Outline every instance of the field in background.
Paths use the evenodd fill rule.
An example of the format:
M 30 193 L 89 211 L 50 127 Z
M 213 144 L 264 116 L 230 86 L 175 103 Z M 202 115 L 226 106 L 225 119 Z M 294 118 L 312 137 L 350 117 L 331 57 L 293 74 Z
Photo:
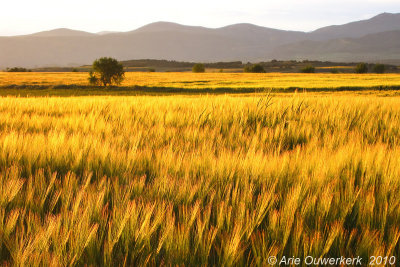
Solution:
M 299 90 L 306 89 L 352 89 L 400 87 L 400 74 L 289 74 L 273 73 L 259 74 L 237 73 L 131 73 L 126 73 L 126 80 L 122 83 L 121 87 L 132 87 L 137 86 L 151 88 L 200 89 L 227 89 L 231 90 L 252 89 L 268 89 L 272 88 L 277 89 L 298 88 Z M 11 73 L 0 72 L 0 88 L 42 87 L 46 88 L 59 87 L 64 88 L 72 85 L 77 86 L 88 86 L 88 73 Z
M 145 265 L 267 265 L 268 256 L 362 257 L 365 265 L 372 255 L 400 257 L 400 112 L 399 97 L 335 93 L 320 93 L 242 96 L 200 96 L 76 97 L 0 98 L 0 219 L 0 262 L 23 266 L 48 265 L 119 265 L 134 266 Z M 128 76 L 128 85 L 141 83 L 150 86 L 183 86 L 187 88 L 215 86 L 258 86 L 263 87 L 286 86 L 327 86 L 373 84 L 400 84 L 400 78 L 395 75 L 280 75 L 138 74 Z M 1 85 L 9 83 L 85 83 L 86 74 L 6 74 L 0 73 Z
M 289 60 L 285 61 L 273 60 L 268 62 L 259 62 L 264 68 L 267 73 L 271 72 L 278 73 L 301 73 L 304 68 L 308 66 L 314 66 L 317 73 L 328 73 L 332 72 L 339 73 L 355 73 L 355 69 L 358 63 L 357 62 L 347 63 L 320 61 L 315 61 L 303 60 L 304 61 Z M 160 72 L 191 72 L 193 65 L 201 62 L 185 62 L 162 60 L 157 60 L 143 59 L 141 60 L 135 60 L 121 61 L 126 71 L 143 72 L 153 71 Z M 253 63 L 244 63 L 240 61 L 234 61 L 232 62 L 224 62 L 204 63 L 207 72 L 231 72 L 242 73 L 245 67 Z M 74 67 L 45 67 L 32 69 L 32 71 L 43 72 L 65 72 L 76 71 L 87 72 L 91 69 L 92 65 L 84 65 L 86 66 Z M 385 65 L 385 73 L 398 73 L 399 71 L 397 65 L 390 65 L 396 63 L 395 61 L 391 62 L 387 61 Z M 369 64 L 369 71 L 373 73 L 375 63 Z

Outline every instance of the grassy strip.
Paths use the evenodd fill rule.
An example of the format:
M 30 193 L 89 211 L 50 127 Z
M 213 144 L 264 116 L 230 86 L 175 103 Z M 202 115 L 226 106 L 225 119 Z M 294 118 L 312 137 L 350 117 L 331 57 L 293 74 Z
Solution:
M 96 95 L 138 95 L 171 94 L 175 93 L 180 94 L 238 94 L 259 93 L 273 90 L 273 92 L 280 93 L 307 92 L 337 92 L 369 91 L 395 91 L 400 90 L 400 86 L 372 86 L 368 87 L 348 86 L 344 86 L 333 88 L 301 88 L 297 87 L 279 88 L 230 88 L 226 87 L 216 88 L 203 88 L 199 89 L 168 87 L 152 87 L 144 86 L 106 87 L 108 88 L 82 85 L 62 85 L 17 85 L 6 85 L 0 86 L 0 95 L 32 96 L 45 95 L 65 96 Z

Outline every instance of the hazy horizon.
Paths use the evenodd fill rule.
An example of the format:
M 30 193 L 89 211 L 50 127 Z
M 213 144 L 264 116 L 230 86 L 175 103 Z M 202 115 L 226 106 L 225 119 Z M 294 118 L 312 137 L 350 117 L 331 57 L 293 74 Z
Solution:
M 217 2 L 209 0 L 203 0 L 200 4 L 196 4 L 174 0 L 163 2 L 140 3 L 136 4 L 122 0 L 116 0 L 111 3 L 106 0 L 81 2 L 77 0 L 63 0 L 55 2 L 48 0 L 28 1 L 24 0 L 16 2 L 10 2 L 3 4 L 3 11 L 0 17 L 0 36 L 11 36 L 28 34 L 60 28 L 65 28 L 95 33 L 103 31 L 130 31 L 153 22 L 164 21 L 177 23 L 185 25 L 200 26 L 216 28 L 239 23 L 250 23 L 265 27 L 287 30 L 312 31 L 321 27 L 348 23 L 353 21 L 367 19 L 384 12 L 391 13 L 400 13 L 400 2 L 396 0 L 371 0 L 363 1 L 359 0 L 345 1 L 340 0 L 334 1 L 330 0 L 322 2 L 313 0 L 299 2 L 294 0 L 284 0 L 277 3 L 267 3 L 261 0 L 254 0 L 245 2 L 235 0 L 231 1 L 225 0 Z

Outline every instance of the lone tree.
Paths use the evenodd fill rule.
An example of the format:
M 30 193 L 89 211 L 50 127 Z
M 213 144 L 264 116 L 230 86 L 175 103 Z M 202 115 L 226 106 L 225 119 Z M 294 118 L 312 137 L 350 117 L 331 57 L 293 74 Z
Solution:
M 90 84 L 95 85 L 99 85 L 108 86 L 114 84 L 118 85 L 122 82 L 125 77 L 125 73 L 123 69 L 123 65 L 121 64 L 115 59 L 107 57 L 103 57 L 94 61 L 92 67 L 92 71 L 90 71 L 88 80 Z
M 365 63 L 360 63 L 356 66 L 355 71 L 355 72 L 360 74 L 367 73 L 368 71 L 368 65 Z
M 194 65 L 192 69 L 192 72 L 197 73 L 203 73 L 205 72 L 205 68 L 204 64 L 198 63 Z

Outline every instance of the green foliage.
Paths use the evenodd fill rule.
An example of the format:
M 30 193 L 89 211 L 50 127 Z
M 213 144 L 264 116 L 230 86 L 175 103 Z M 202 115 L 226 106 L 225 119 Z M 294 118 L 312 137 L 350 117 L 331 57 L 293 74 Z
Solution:
M 359 63 L 355 68 L 355 72 L 359 74 L 363 74 L 368 72 L 368 65 L 365 63 Z
M 72 68 L 71 72 L 78 72 L 80 71 L 76 68 Z
M 147 72 L 155 72 L 155 69 L 153 68 L 148 68 Z
M 99 85 L 99 79 L 94 75 L 93 71 L 90 71 L 89 74 L 88 80 L 90 85 Z
M 92 84 L 96 84 L 105 86 L 109 86 L 113 84 L 118 85 L 122 82 L 125 76 L 125 71 L 124 73 L 123 65 L 119 63 L 116 59 L 106 57 L 102 57 L 94 61 L 92 66 L 92 70 L 89 74 L 89 82 Z M 97 77 L 95 78 L 92 77 Z
M 195 73 L 203 73 L 205 72 L 205 68 L 204 64 L 199 63 L 195 64 L 192 68 L 192 72 Z
M 375 64 L 373 68 L 373 72 L 380 74 L 384 73 L 386 69 L 386 68 L 384 64 Z
M 244 72 L 251 73 L 265 73 L 265 71 L 264 67 L 260 64 L 252 64 L 254 65 L 249 65 L 245 66 L 244 71 Z
M 301 69 L 301 72 L 304 73 L 315 73 L 315 67 L 314 67 L 310 65 L 307 66 Z

